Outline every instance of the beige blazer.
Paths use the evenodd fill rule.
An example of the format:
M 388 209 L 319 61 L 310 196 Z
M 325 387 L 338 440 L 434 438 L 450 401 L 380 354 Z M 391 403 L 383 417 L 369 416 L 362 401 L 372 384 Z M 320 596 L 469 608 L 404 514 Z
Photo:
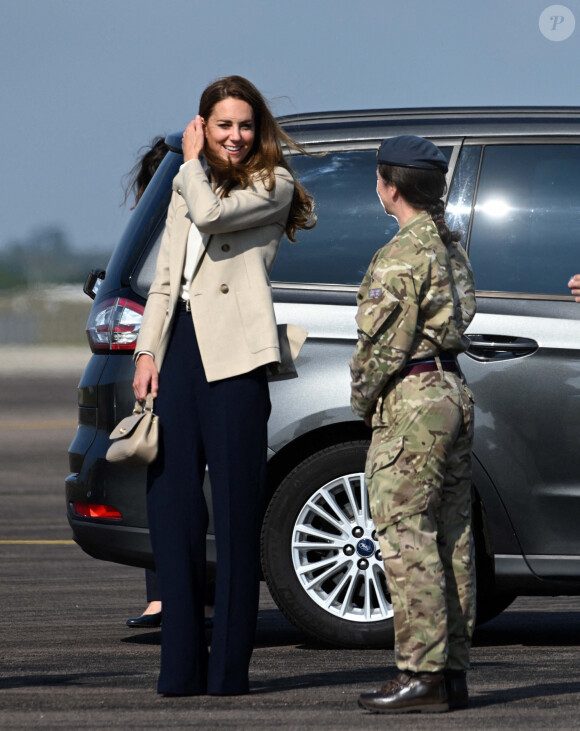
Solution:
M 220 198 L 215 194 L 200 161 L 194 159 L 183 166 L 173 182 L 173 191 L 159 253 L 154 281 L 151 286 L 135 351 L 150 351 L 160 369 L 167 348 L 180 291 L 189 231 L 192 222 L 209 237 L 199 254 L 190 291 L 191 310 L 207 381 L 214 381 L 246 373 L 260 366 L 281 361 L 280 342 L 273 307 L 269 275 L 285 229 L 294 189 L 293 175 L 279 166 L 275 171 L 275 187 L 269 192 L 258 178 L 247 188 L 234 188 L 228 197 Z M 290 325 L 281 331 L 286 335 L 283 347 L 295 357 L 306 337 L 305 331 Z

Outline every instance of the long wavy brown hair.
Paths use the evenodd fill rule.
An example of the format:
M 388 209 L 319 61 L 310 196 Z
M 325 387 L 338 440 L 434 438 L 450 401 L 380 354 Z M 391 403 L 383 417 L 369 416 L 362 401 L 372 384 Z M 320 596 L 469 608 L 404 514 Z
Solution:
M 206 146 L 204 154 L 218 185 L 222 186 L 223 195 L 227 196 L 236 185 L 247 186 L 253 177 L 260 176 L 269 191 L 275 187 L 275 167 L 280 166 L 288 170 L 294 177 L 294 192 L 285 232 L 290 241 L 295 241 L 295 232 L 300 229 L 312 229 L 316 224 L 316 217 L 314 213 L 314 200 L 296 178 L 282 151 L 282 143 L 294 150 L 306 154 L 303 148 L 284 132 L 273 116 L 266 101 L 256 87 L 244 77 L 234 75 L 218 79 L 207 87 L 202 94 L 199 106 L 199 113 L 204 120 L 208 119 L 217 103 L 227 98 L 235 98 L 246 102 L 251 106 L 254 116 L 255 136 L 252 148 L 247 156 L 241 163 L 225 162 L 212 153 Z
M 125 185 L 124 205 L 132 194 L 134 198 L 134 203 L 131 210 L 135 208 L 157 169 L 167 153 L 169 149 L 164 136 L 157 136 L 151 141 L 150 145 L 140 148 L 139 153 L 139 157 L 135 165 L 125 177 L 127 181 Z

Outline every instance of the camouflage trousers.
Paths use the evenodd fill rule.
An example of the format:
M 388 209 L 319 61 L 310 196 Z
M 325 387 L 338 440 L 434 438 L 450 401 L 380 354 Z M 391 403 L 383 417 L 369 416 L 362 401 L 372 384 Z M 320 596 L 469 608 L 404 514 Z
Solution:
M 394 379 L 378 402 L 373 421 L 373 436 L 367 459 L 366 476 L 371 513 L 378 533 L 394 612 L 395 657 L 398 669 L 420 672 L 467 668 L 475 615 L 475 574 L 473 541 L 471 529 L 471 450 L 473 435 L 473 398 L 460 375 L 440 370 Z

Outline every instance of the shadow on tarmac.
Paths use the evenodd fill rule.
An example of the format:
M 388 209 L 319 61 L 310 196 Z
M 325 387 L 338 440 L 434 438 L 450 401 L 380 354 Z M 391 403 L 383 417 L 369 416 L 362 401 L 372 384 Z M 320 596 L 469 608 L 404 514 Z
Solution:
M 470 696 L 470 700 L 469 704 L 470 708 L 478 708 L 495 705 L 510 703 L 529 699 L 536 700 L 540 697 L 545 698 L 554 698 L 565 695 L 576 694 L 580 692 L 580 682 L 556 682 L 552 684 L 544 683 L 505 689 L 495 689 L 492 691 L 478 691 L 477 696 Z
M 540 647 L 565 646 L 569 647 L 580 646 L 580 618 L 577 612 L 558 612 L 558 623 L 554 623 L 554 613 L 535 611 L 508 611 L 476 628 L 473 641 L 473 647 L 486 647 L 518 645 Z M 278 610 L 260 610 L 256 635 L 255 648 L 280 647 L 294 646 L 303 650 L 325 650 L 337 648 L 309 637 L 293 626 Z M 161 644 L 161 630 L 152 630 L 143 632 L 133 633 L 121 639 L 122 643 L 153 646 Z M 212 631 L 208 631 L 208 641 Z
M 254 646 L 256 648 L 300 646 L 304 649 L 329 649 L 329 646 L 322 643 L 318 644 L 292 625 L 279 610 L 273 609 L 259 610 L 256 636 Z M 122 643 L 144 645 L 161 645 L 161 630 L 156 630 L 133 633 L 121 639 Z M 206 633 L 208 640 L 211 640 L 211 630 Z M 309 645 L 304 646 L 305 639 Z
M 567 646 L 571 647 L 580 646 L 580 616 L 575 612 L 559 612 L 557 616 L 558 622 L 554 622 L 554 613 L 535 611 L 510 611 L 502 614 L 477 628 L 474 635 L 473 646 L 478 647 L 505 646 L 517 645 L 542 647 Z
M 113 677 L 127 678 L 128 672 L 122 672 L 114 673 L 108 672 L 103 672 L 99 673 L 57 674 L 28 675 L 8 677 L 0 680 L 0 690 L 4 690 L 31 687 L 39 687 L 87 685 L 87 682 L 95 679 L 104 679 L 109 680 Z M 133 675 L 137 676 L 140 674 L 136 673 Z

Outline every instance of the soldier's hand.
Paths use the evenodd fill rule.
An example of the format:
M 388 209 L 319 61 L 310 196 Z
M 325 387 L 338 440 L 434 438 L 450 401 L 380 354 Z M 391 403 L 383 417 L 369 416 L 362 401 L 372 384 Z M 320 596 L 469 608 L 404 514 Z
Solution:
M 575 302 L 580 302 L 580 274 L 577 274 L 572 277 L 568 283 L 569 288 L 571 289 L 571 293 L 575 298 Z

